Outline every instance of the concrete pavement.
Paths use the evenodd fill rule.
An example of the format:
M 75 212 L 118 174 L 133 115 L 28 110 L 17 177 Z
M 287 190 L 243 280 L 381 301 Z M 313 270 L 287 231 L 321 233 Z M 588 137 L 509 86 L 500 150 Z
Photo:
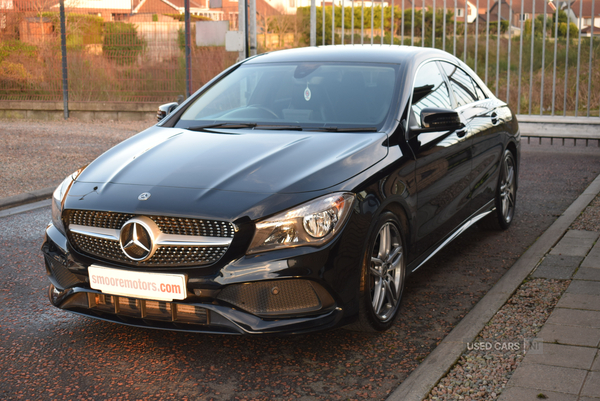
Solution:
M 507 384 L 500 398 L 501 401 L 524 401 L 544 399 L 554 401 L 585 401 L 600 400 L 600 242 L 596 242 L 600 233 L 596 232 L 571 230 L 567 232 L 531 276 L 552 279 L 572 279 L 571 283 L 537 336 L 542 345 L 536 350 L 530 350 Z
M 572 400 L 564 397 L 579 396 L 585 389 L 585 394 L 592 392 L 597 398 L 579 398 L 583 401 L 589 401 L 600 398 L 599 384 L 588 384 L 586 388 L 586 383 L 600 383 L 600 355 L 598 351 L 600 336 L 600 246 L 597 242 L 600 232 L 568 230 L 570 226 L 600 192 L 600 174 L 573 203 L 518 260 L 513 266 L 412 373 L 387 399 L 387 401 L 420 401 L 428 397 L 431 390 L 449 371 L 465 351 L 468 343 L 473 341 L 485 326 L 508 300 L 525 279 L 539 277 L 566 280 L 576 276 L 558 305 L 555 314 L 548 319 L 549 331 L 556 325 L 565 338 L 583 338 L 588 349 L 578 349 L 572 356 L 578 361 L 582 352 L 586 354 L 591 364 L 578 364 L 576 368 L 563 366 L 561 358 L 574 348 L 556 350 L 553 338 L 549 340 L 540 335 L 543 348 L 546 341 L 552 341 L 542 359 L 530 353 L 523 364 L 514 373 L 505 390 L 502 401 L 537 400 L 552 396 L 554 400 Z M 578 304 L 576 300 L 585 301 L 585 307 Z M 539 391 L 541 387 L 550 394 Z M 573 382 L 573 385 L 560 385 Z M 564 340 L 568 343 L 576 340 Z

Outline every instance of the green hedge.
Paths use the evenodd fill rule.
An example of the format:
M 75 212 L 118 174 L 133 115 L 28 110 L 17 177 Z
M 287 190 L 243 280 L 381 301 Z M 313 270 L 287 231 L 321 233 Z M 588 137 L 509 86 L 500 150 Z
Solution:
M 121 65 L 129 64 L 133 64 L 144 50 L 146 43 L 144 39 L 138 35 L 135 25 L 131 23 L 117 22 L 110 22 L 104 24 L 104 35 L 102 48 L 105 55 L 110 59 Z

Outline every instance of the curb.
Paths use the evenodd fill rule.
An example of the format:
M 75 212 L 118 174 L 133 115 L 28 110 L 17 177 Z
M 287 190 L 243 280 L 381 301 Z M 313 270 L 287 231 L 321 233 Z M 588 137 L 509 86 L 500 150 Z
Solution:
M 593 181 L 587 188 L 547 230 L 542 234 L 475 306 L 428 356 L 392 394 L 388 397 L 386 401 L 422 401 L 436 384 L 444 377 L 460 357 L 466 348 L 466 342 L 472 342 L 487 323 L 505 303 L 523 281 L 533 270 L 546 253 L 557 243 L 574 221 L 600 192 L 600 175 Z
M 53 186 L 33 191 L 26 193 L 0 199 L 0 210 L 11 208 L 17 206 L 42 200 L 50 198 L 57 186 Z
M 11 216 L 38 209 L 40 208 L 47 207 L 52 205 L 52 199 L 48 199 L 40 201 L 29 203 L 19 206 L 8 208 L 9 209 L 0 210 L 0 218 Z
M 551 124 L 557 124 L 564 125 L 562 124 L 573 125 L 600 125 L 600 117 L 590 117 L 578 116 L 580 117 L 567 116 L 533 115 L 517 114 L 517 119 L 519 122 L 528 123 Z

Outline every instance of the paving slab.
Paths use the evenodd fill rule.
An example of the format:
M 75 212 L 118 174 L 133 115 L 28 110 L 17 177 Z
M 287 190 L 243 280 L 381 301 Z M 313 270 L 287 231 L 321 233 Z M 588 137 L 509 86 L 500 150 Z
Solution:
M 534 389 L 521 387 L 508 387 L 501 394 L 499 401 L 538 401 L 542 400 L 551 401 L 577 401 L 577 396 L 575 395 L 555 392 L 551 391 Z
M 597 352 L 596 348 L 576 346 L 548 343 L 544 343 L 543 349 L 543 353 L 528 353 L 525 358 L 524 363 L 529 363 L 581 369 L 589 370 L 593 363 Z
M 578 394 L 583 384 L 588 372 L 585 370 L 571 368 L 534 364 L 524 364 L 517 368 L 507 386 L 523 387 L 540 390 L 545 390 L 576 395 Z
M 562 297 L 556 306 L 558 308 L 578 309 L 600 311 L 600 295 L 579 294 L 569 293 L 564 293 Z
M 595 268 L 599 268 L 600 270 L 600 241 L 598 241 L 594 246 L 582 263 L 581 267 Z
M 596 311 L 580 310 L 570 309 L 556 308 L 546 322 L 548 324 L 571 326 L 581 327 L 600 328 L 600 312 Z
M 544 353 L 546 350 L 546 344 L 550 343 L 588 347 L 598 347 L 600 344 L 600 329 L 583 327 L 580 327 L 575 330 L 570 326 L 566 326 L 549 324 L 545 324 L 542 329 L 536 336 L 544 341 Z
M 588 281 L 574 280 L 569 286 L 566 291 L 566 293 L 577 294 L 596 295 L 600 295 L 600 282 L 594 281 Z
M 536 278 L 541 278 L 565 280 L 570 279 L 575 271 L 582 262 L 584 258 L 580 256 L 554 255 L 548 255 L 536 269 L 532 276 Z M 600 272 L 600 269 L 594 269 L 597 270 Z
M 591 371 L 593 372 L 589 372 L 582 390 L 581 391 L 580 395 L 585 396 L 596 397 L 600 397 L 600 372 L 596 371 Z
M 585 257 L 593 246 L 599 236 L 599 232 L 578 230 L 569 230 L 558 243 L 550 252 L 551 255 L 557 255 L 576 256 Z
M 600 371 L 600 350 L 598 350 L 597 353 L 596 358 L 593 365 L 592 366 L 591 370 L 594 371 Z M 600 398 L 600 393 L 599 396 Z
M 581 267 L 577 272 L 574 277 L 575 280 L 581 280 L 600 281 L 600 268 Z

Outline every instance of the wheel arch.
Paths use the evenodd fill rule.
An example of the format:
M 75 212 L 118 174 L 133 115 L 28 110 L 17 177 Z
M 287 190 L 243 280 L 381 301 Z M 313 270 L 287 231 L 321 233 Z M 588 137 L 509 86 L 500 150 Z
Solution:
M 386 212 L 390 212 L 394 214 L 399 220 L 401 224 L 402 235 L 405 241 L 405 251 L 408 257 L 409 250 L 411 246 L 411 226 L 412 226 L 406 206 L 398 202 L 394 201 L 383 206 L 379 214 L 380 215 Z
M 508 150 L 512 153 L 515 160 L 515 166 L 516 170 L 515 181 L 516 188 L 518 188 L 519 184 L 519 178 L 518 180 L 520 169 L 520 160 L 516 143 L 512 141 L 511 141 L 507 144 L 506 149 Z

